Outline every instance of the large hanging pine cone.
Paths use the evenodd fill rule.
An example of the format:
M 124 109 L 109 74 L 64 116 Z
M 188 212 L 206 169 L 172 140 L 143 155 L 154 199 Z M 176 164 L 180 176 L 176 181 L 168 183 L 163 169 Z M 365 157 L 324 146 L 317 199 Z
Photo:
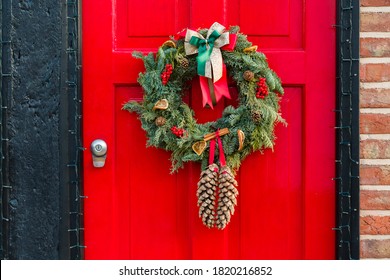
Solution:
M 217 218 L 216 225 L 218 229 L 224 229 L 230 221 L 231 217 L 234 213 L 234 208 L 237 203 L 238 190 L 236 189 L 237 183 L 229 167 L 225 166 L 221 168 L 219 179 L 219 193 L 217 213 Z
M 202 171 L 198 185 L 197 193 L 199 210 L 199 215 L 202 219 L 203 224 L 209 228 L 213 227 L 215 223 L 215 208 L 214 204 L 216 199 L 216 190 L 218 183 L 218 173 L 219 169 L 216 164 L 211 164 L 203 171 Z

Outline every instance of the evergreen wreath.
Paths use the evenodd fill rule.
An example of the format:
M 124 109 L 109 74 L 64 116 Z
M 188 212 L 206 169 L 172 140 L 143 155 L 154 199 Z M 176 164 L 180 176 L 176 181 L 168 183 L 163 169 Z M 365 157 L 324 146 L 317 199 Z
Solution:
M 202 171 L 201 180 L 198 184 L 198 204 L 200 208 L 199 214 L 207 227 L 213 227 L 216 222 L 218 228 L 223 229 L 229 221 L 234 211 L 232 203 L 236 203 L 236 197 L 238 193 L 235 189 L 236 183 L 232 175 L 231 186 L 226 185 L 226 195 L 231 197 L 225 202 L 220 202 L 216 214 L 214 208 L 218 184 L 220 184 L 219 199 L 223 198 L 223 182 L 216 182 L 218 175 L 214 162 L 214 148 L 210 148 L 212 144 L 220 148 L 215 151 L 215 155 L 219 156 L 221 168 L 226 177 L 230 170 L 226 171 L 224 164 L 221 164 L 221 156 L 226 157 L 226 167 L 236 171 L 244 158 L 253 152 L 267 148 L 273 148 L 275 139 L 274 128 L 279 121 L 285 123 L 279 111 L 279 101 L 284 92 L 279 78 L 275 72 L 269 68 L 265 55 L 257 51 L 257 47 L 247 40 L 247 36 L 239 32 L 239 26 L 233 26 L 228 29 L 229 34 L 236 34 L 236 41 L 234 49 L 229 51 L 221 49 L 222 57 L 229 75 L 238 89 L 238 107 L 229 106 L 225 108 L 220 119 L 202 124 L 197 122 L 193 111 L 182 99 L 191 81 L 197 74 L 197 55 L 186 55 L 185 48 L 185 39 L 181 37 L 172 37 L 159 48 L 157 54 L 151 53 L 144 55 L 140 52 L 134 52 L 133 56 L 143 60 L 146 72 L 139 74 L 138 81 L 144 91 L 143 102 L 129 101 L 122 108 L 137 113 L 144 129 L 147 134 L 147 146 L 154 146 L 171 152 L 172 172 L 177 171 L 186 162 L 202 162 Z M 210 181 L 207 176 L 211 177 L 213 185 L 207 195 L 206 180 Z M 209 29 L 201 29 L 197 31 L 206 39 Z M 217 138 L 219 142 L 208 141 Z

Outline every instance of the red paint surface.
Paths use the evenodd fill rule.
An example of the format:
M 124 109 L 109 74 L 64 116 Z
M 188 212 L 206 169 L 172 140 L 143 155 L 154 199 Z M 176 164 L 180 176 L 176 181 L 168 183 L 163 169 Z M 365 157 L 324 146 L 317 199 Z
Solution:
M 108 145 L 106 167 L 93 169 L 91 153 L 86 149 L 84 156 L 84 192 L 87 197 L 85 204 L 85 258 L 91 259 L 335 259 L 335 234 L 332 230 L 335 223 L 334 155 L 335 151 L 334 115 L 335 99 L 335 30 L 332 26 L 335 22 L 335 1 L 272 0 L 221 0 L 208 2 L 208 9 L 204 9 L 204 1 L 164 1 L 165 5 L 155 9 L 154 1 L 102 1 L 84 0 L 83 5 L 83 138 L 85 148 L 96 138 L 104 139 Z M 236 212 L 225 231 L 211 230 L 204 227 L 197 215 L 196 196 L 196 185 L 200 172 L 199 164 L 188 164 L 175 175 L 170 175 L 169 152 L 145 147 L 146 139 L 136 115 L 121 110 L 122 104 L 130 99 L 142 100 L 142 91 L 136 80 L 139 72 L 144 71 L 142 62 L 131 57 L 133 50 L 154 51 L 171 35 L 185 27 L 209 27 L 215 20 L 225 25 L 240 25 L 243 33 L 267 55 L 270 65 L 282 78 L 286 93 L 282 103 L 282 113 L 289 127 L 278 126 L 276 130 L 277 139 L 274 152 L 254 153 L 244 161 L 238 175 L 240 196 Z M 219 118 L 224 107 L 233 101 L 218 104 L 214 111 L 201 108 L 199 86 L 195 83 L 187 98 L 200 122 Z M 231 87 L 232 94 L 237 95 L 237 90 Z

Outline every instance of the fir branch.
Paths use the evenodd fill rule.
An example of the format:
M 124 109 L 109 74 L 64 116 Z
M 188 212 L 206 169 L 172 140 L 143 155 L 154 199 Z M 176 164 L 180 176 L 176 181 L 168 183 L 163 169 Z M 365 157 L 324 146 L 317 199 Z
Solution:
M 122 108 L 122 110 L 126 110 L 130 112 L 136 112 L 137 114 L 141 114 L 143 109 L 142 103 L 140 103 L 135 101 L 131 101 L 126 103 L 125 103 Z

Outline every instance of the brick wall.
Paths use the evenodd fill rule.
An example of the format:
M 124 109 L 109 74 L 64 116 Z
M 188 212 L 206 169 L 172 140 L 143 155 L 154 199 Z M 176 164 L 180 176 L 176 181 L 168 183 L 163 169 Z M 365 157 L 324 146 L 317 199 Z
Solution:
M 361 258 L 390 258 L 390 0 L 361 0 L 360 47 L 360 134 L 360 152 L 361 164 L 360 173 L 361 187 L 360 200 L 361 216 L 360 223 L 361 245 Z

